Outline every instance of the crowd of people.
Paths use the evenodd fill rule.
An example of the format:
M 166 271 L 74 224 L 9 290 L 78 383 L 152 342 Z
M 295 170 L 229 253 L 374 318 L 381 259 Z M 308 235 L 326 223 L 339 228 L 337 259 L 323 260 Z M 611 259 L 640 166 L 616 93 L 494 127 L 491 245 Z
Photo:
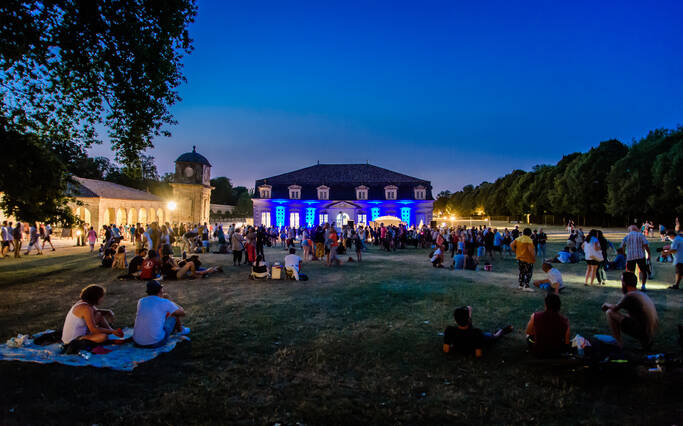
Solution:
M 34 250 L 37 255 L 42 255 L 47 243 L 52 251 L 56 250 L 51 240 L 53 231 L 51 225 L 38 222 L 33 223 L 23 222 L 19 222 L 3 221 L 0 231 L 1 240 L 0 243 L 0 257 L 10 257 L 10 253 L 16 258 L 20 258 L 22 254 L 22 247 L 25 243 L 26 248 L 23 254 L 28 255 Z

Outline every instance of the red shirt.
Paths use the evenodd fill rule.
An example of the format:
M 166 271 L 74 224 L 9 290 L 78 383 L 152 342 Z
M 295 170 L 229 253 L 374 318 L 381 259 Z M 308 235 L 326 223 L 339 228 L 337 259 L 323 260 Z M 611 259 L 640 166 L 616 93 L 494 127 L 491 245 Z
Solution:
M 148 258 L 143 261 L 141 270 L 140 279 L 146 280 L 150 280 L 155 278 L 158 274 L 159 264 L 158 260 L 154 259 L 150 259 Z

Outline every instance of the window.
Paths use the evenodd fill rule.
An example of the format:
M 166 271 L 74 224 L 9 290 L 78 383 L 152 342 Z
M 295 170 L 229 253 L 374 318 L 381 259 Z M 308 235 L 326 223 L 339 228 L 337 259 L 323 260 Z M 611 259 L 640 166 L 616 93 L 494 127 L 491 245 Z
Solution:
M 422 200 L 426 199 L 426 189 L 424 186 L 420 185 L 414 188 L 414 198 L 418 200 Z
M 306 211 L 305 219 L 306 221 L 306 225 L 311 228 L 314 224 L 315 214 L 315 208 L 307 208 Z
M 318 187 L 317 186 L 317 191 L 318 199 L 321 200 L 329 200 L 329 187 L 323 185 Z
M 377 207 L 373 207 L 375 208 L 371 208 L 371 218 L 373 222 L 380 216 L 380 209 Z
M 292 199 L 300 199 L 301 197 L 301 187 L 297 185 L 292 185 L 288 187 L 289 191 L 289 198 Z
M 285 212 L 285 207 L 283 206 L 277 206 L 276 209 L 276 225 L 280 228 L 284 226 Z
M 271 198 L 271 188 L 273 188 L 269 185 L 263 185 L 258 187 L 259 191 L 260 198 Z
M 363 226 L 367 225 L 367 215 L 364 213 L 360 213 L 359 215 L 358 213 L 357 224 L 359 225 L 363 225 Z
M 397 192 L 398 188 L 394 185 L 390 185 L 385 187 L 385 199 L 390 200 L 396 200 L 397 196 Z
M 261 213 L 261 225 L 262 225 L 266 227 L 270 227 L 271 225 L 271 216 L 269 211 L 265 211 Z
M 299 212 L 290 212 L 290 216 L 289 225 L 290 228 L 298 228 L 299 226 Z
M 404 207 L 402 208 L 401 209 L 401 220 L 406 223 L 407 226 L 410 226 L 410 213 L 411 209 L 408 207 Z
M 319 223 L 320 225 L 324 225 L 324 224 L 328 223 L 328 214 L 324 213 L 320 213 L 322 214 L 319 214 Z
M 356 188 L 356 199 L 359 200 L 367 200 L 368 198 L 368 187 L 362 185 L 357 187 Z

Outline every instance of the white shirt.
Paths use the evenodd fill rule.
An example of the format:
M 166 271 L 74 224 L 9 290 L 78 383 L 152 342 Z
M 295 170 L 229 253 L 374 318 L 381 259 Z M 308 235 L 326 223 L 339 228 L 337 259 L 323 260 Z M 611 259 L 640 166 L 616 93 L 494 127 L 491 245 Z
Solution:
M 10 240 L 9 236 L 9 232 L 7 228 L 3 226 L 2 229 L 1 233 L 2 237 L 2 241 L 8 241 Z
M 137 312 L 134 327 L 133 340 L 140 345 L 152 345 L 158 343 L 165 337 L 164 324 L 168 316 L 179 309 L 175 303 L 167 299 L 155 295 L 142 298 L 138 301 Z
M 442 253 L 441 249 L 439 248 L 433 253 L 433 257 L 431 258 L 431 262 L 434 262 Z
M 554 268 L 552 268 L 547 272 L 547 276 L 551 283 L 559 283 L 559 287 L 563 287 L 563 282 L 561 273 L 558 269 Z
M 284 258 L 285 267 L 289 267 L 294 268 L 298 273 L 301 260 L 301 259 L 298 255 L 294 254 L 289 254 Z

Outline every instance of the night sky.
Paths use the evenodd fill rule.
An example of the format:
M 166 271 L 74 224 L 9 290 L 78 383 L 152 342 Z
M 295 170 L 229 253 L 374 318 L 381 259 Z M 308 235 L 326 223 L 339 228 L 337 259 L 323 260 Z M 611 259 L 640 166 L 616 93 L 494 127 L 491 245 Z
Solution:
M 212 176 L 228 176 L 235 184 L 253 187 L 255 180 L 317 163 L 370 163 L 432 181 L 435 192 L 493 180 L 516 168 L 529 169 L 535 164 L 556 162 L 563 154 L 586 150 L 611 137 L 627 143 L 655 128 L 683 125 L 683 1 L 554 2 L 452 1 L 439 2 L 319 2 L 245 2 L 199 1 L 198 19 L 190 28 L 196 50 L 184 60 L 187 83 L 181 89 L 182 102 L 172 109 L 179 124 L 171 129 L 173 137 L 157 139 L 153 151 L 160 173 L 171 171 L 173 159 L 194 146 L 213 163 Z M 93 154 L 111 154 L 107 144 L 94 148 Z

